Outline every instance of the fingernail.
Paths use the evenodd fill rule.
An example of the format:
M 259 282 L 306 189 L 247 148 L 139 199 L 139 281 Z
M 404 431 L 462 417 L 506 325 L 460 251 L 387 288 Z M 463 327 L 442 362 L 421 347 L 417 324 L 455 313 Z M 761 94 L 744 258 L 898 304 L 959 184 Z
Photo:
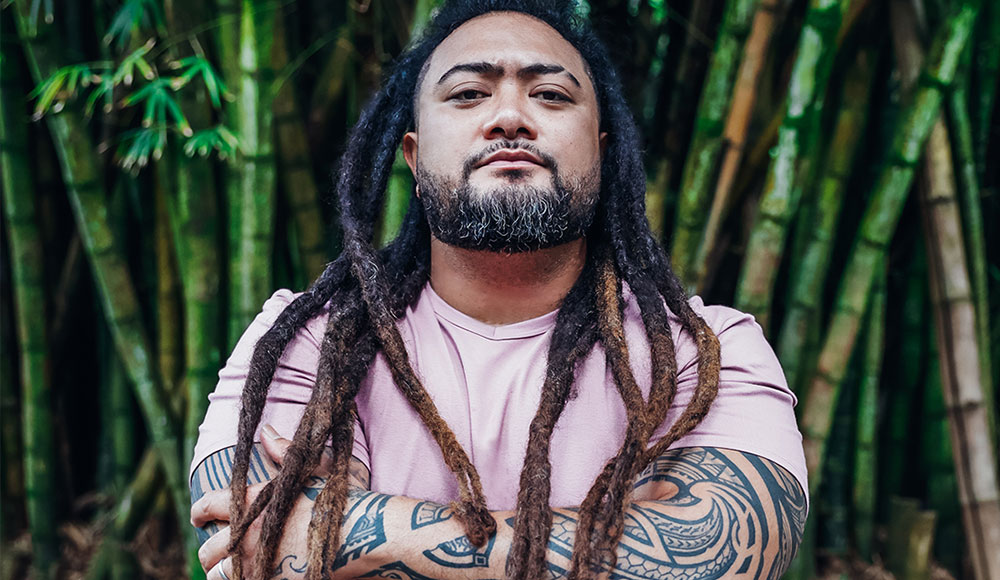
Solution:
M 275 440 L 281 437 L 274 428 L 269 424 L 265 424 L 262 429 L 262 433 L 271 440 Z

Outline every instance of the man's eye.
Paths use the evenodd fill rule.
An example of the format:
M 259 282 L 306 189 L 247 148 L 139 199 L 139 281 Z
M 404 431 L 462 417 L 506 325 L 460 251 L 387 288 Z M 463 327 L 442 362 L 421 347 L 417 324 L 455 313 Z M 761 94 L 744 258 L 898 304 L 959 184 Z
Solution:
M 484 97 L 487 95 L 482 91 L 474 89 L 468 89 L 454 94 L 451 98 L 455 100 L 466 101 L 470 101 L 479 99 Z
M 540 99 L 544 101 L 553 102 L 568 102 L 569 98 L 560 92 L 556 91 L 547 90 L 538 92 L 535 96 Z

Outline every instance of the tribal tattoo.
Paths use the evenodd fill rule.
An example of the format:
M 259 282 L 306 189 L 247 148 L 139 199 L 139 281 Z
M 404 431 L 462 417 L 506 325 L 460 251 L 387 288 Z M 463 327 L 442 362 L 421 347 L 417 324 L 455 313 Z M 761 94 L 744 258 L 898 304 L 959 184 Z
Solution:
M 386 542 L 383 516 L 386 505 L 391 496 L 369 492 L 363 496 L 357 498 L 348 512 L 347 519 L 351 519 L 355 514 L 363 511 L 363 515 L 355 522 L 351 530 L 344 539 L 334 563 L 334 568 L 339 568 L 369 552 Z
M 803 535 L 808 499 L 795 478 L 773 462 L 748 453 L 724 449 L 695 447 L 672 450 L 661 455 L 637 478 L 632 495 L 636 498 L 625 515 L 623 532 L 609 576 L 610 580 L 634 580 L 657 578 L 672 580 L 714 579 L 735 576 L 776 579 L 787 569 Z M 409 534 L 430 539 L 412 560 L 390 562 L 356 577 L 398 580 L 429 580 L 454 578 L 461 569 L 480 571 L 485 578 L 504 563 L 492 561 L 496 535 L 481 547 L 473 546 L 465 535 L 454 536 L 454 514 L 450 507 L 422 500 L 409 508 Z M 385 516 L 392 496 L 358 489 L 353 480 L 369 484 L 368 470 L 356 459 L 351 466 L 352 484 L 347 520 L 353 522 L 334 563 L 335 569 L 345 566 L 389 542 Z M 568 576 L 579 518 L 577 508 L 554 509 L 546 564 L 549 577 L 554 580 Z M 207 489 L 217 489 L 222 481 L 228 486 L 231 458 L 221 451 L 197 468 L 191 487 L 196 500 Z M 275 568 L 275 579 L 302 574 L 305 559 L 286 555 Z M 265 474 L 268 459 L 255 447 L 252 462 Z M 313 499 L 325 480 L 316 477 L 304 493 Z M 514 518 L 507 518 L 508 532 L 513 528 Z
M 651 578 L 686 580 L 720 578 L 739 575 L 756 578 L 779 578 L 790 563 L 800 541 L 805 522 L 806 500 L 798 482 L 783 469 L 769 461 L 748 453 L 710 448 L 686 448 L 667 452 L 655 460 L 640 476 L 634 487 L 637 496 L 652 494 L 662 499 L 636 502 L 625 515 L 623 535 L 616 552 L 617 558 L 609 577 L 613 580 L 637 580 Z M 564 578 L 569 570 L 578 519 L 575 510 L 554 509 L 547 567 L 551 579 Z M 505 521 L 513 529 L 514 518 Z
M 416 529 L 433 524 L 448 520 L 452 517 L 452 510 L 446 506 L 435 504 L 431 502 L 424 501 L 419 503 L 413 511 L 411 519 L 411 529 Z

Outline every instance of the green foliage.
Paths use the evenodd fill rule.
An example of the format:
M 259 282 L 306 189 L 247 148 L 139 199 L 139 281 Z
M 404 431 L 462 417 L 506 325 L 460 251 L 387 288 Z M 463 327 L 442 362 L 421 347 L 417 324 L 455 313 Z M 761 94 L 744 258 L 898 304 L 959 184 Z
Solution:
M 33 120 L 38 120 L 51 111 L 57 113 L 63 109 L 68 101 L 76 97 L 78 90 L 82 90 L 92 85 L 97 85 L 103 88 L 106 84 L 103 76 L 94 72 L 93 65 L 88 63 L 63 66 L 28 94 L 28 99 L 37 99 L 33 116 Z
M 175 91 L 181 89 L 194 79 L 200 76 L 213 105 L 217 109 L 221 109 L 223 99 L 232 100 L 233 96 L 228 91 L 222 78 L 207 59 L 202 56 L 195 55 L 172 62 L 169 66 L 180 71 L 171 81 L 171 86 Z
M 150 159 L 158 160 L 162 157 L 163 151 L 167 144 L 167 127 L 163 125 L 150 126 L 132 130 L 123 134 L 117 151 L 117 156 L 120 166 L 134 176 L 138 175 L 140 169 L 148 165 Z
M 147 61 L 145 57 L 152 49 L 155 44 L 155 40 L 151 39 L 144 44 L 127 55 L 119 64 L 113 76 L 112 80 L 115 85 L 123 84 L 131 87 L 137 70 L 144 79 L 151 81 L 157 77 L 152 66 Z
M 155 124 L 163 126 L 171 119 L 184 136 L 191 136 L 193 132 L 187 120 L 173 96 L 172 84 L 168 79 L 158 78 L 137 91 L 129 95 L 122 100 L 123 106 L 132 106 L 144 102 L 146 104 L 142 118 L 142 126 L 151 127 Z
M 117 50 L 125 49 L 136 33 L 142 30 L 153 31 L 160 33 L 164 32 L 164 22 L 159 0 L 125 0 L 115 15 L 103 39 L 105 44 L 114 45 Z
M 177 60 L 167 60 L 164 67 L 176 74 L 163 76 L 149 57 L 157 41 L 151 38 L 143 44 L 125 55 L 116 66 L 105 62 L 72 64 L 61 67 L 39 84 L 27 96 L 36 100 L 33 119 L 38 120 L 48 114 L 60 113 L 71 100 L 85 97 L 84 111 L 87 117 L 93 116 L 99 103 L 103 103 L 102 112 L 109 113 L 115 108 L 114 97 L 116 91 L 128 90 L 118 101 L 118 108 L 128 108 L 143 104 L 139 128 L 124 131 L 118 137 L 117 158 L 121 169 L 135 175 L 152 160 L 160 160 L 171 133 L 184 139 L 184 150 L 188 156 L 206 156 L 215 150 L 223 160 L 233 155 L 240 144 L 234 133 L 223 124 L 197 130 L 191 125 L 175 93 L 181 91 L 204 90 L 216 111 L 222 109 L 224 100 L 234 100 L 220 74 L 204 56 L 194 55 Z M 152 10 L 152 0 L 131 0 L 122 7 L 112 25 L 113 31 L 127 15 L 135 20 L 128 30 L 134 32 L 137 25 L 147 21 L 136 16 L 138 9 Z M 201 79 L 202 87 L 191 86 L 196 79 Z M 153 21 L 163 25 L 157 11 Z M 145 83 L 136 83 L 136 79 L 143 79 Z
M 239 144 L 238 138 L 227 128 L 222 124 L 208 129 L 197 131 L 188 138 L 184 146 L 184 153 L 190 157 L 198 156 L 207 157 L 214 150 L 218 152 L 219 158 L 224 160 L 236 154 Z

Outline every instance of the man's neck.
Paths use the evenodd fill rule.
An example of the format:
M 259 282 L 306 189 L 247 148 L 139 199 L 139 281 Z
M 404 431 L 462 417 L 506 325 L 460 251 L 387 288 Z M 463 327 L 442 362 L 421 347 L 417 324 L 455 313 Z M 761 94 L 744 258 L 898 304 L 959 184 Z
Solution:
M 431 238 L 431 284 L 435 292 L 450 305 L 461 312 L 485 323 L 495 325 L 510 324 L 543 315 L 558 308 L 581 273 L 586 259 L 586 241 L 582 239 L 539 251 L 510 254 L 460 249 Z

